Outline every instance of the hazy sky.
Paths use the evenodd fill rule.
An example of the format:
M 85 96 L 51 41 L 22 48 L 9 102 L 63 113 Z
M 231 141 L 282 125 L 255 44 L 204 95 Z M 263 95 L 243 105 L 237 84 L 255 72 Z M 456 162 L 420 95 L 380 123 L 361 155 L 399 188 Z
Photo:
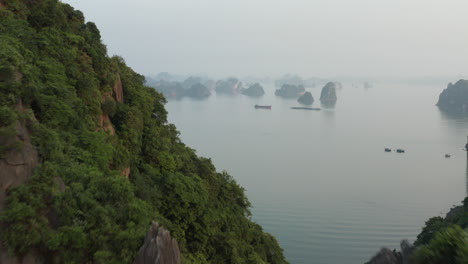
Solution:
M 164 71 L 175 73 L 190 74 L 203 73 L 220 76 L 228 75 L 247 76 L 281 75 L 285 73 L 297 73 L 305 77 L 314 76 L 330 77 L 339 75 L 350 76 L 394 76 L 401 77 L 424 76 L 453 76 L 468 73 L 468 0 L 462 0 L 161 0 L 63 0 L 85 13 L 86 20 L 96 22 L 110 54 L 121 55 L 132 68 L 141 73 L 148 74 Z

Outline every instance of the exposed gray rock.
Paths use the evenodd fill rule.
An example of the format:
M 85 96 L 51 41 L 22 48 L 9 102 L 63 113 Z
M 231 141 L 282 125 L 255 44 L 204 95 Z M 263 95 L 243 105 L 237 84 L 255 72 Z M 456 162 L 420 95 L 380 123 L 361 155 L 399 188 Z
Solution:
M 322 89 L 320 99 L 321 102 L 335 102 L 337 101 L 336 90 L 336 84 L 332 82 L 328 82 Z
M 406 240 L 402 240 L 400 244 L 401 251 L 401 255 L 402 263 L 405 264 L 409 264 L 411 263 L 410 260 L 411 255 L 414 249 L 414 247 L 409 241 L 405 239 Z
M 0 213 L 5 208 L 6 196 L 7 191 L 24 183 L 31 178 L 34 170 L 39 162 L 39 156 L 35 147 L 31 144 L 30 133 L 25 124 L 16 120 L 15 127 L 16 134 L 11 136 L 0 136 L 0 145 L 3 146 L 16 145 L 0 158 Z M 2 243 L 2 239 L 0 237 L 0 264 L 37 264 L 42 263 L 34 252 L 30 252 L 26 256 L 19 258 L 10 255 Z M 16 107 L 17 111 L 22 112 L 26 111 L 20 101 Z
M 373 257 L 372 257 L 370 261 L 365 264 L 402 264 L 400 255 L 399 254 L 387 248 L 383 248 Z
M 306 92 L 302 95 L 299 97 L 297 101 L 302 104 L 307 105 L 311 105 L 313 103 L 314 99 L 311 93 L 307 91 L 308 92 Z
M 400 244 L 401 250 L 400 252 L 386 248 L 382 248 L 374 257 L 372 257 L 370 261 L 365 264 L 410 264 L 410 258 L 413 251 L 415 247 L 407 240 L 402 240 Z
M 445 111 L 459 114 L 462 113 L 468 113 L 468 80 L 460 80 L 454 84 L 450 83 L 448 84 L 447 88 L 443 90 L 439 97 L 437 104 L 439 108 Z
M 181 257 L 179 247 L 177 241 L 171 237 L 170 233 L 158 224 L 159 223 L 153 221 L 149 231 L 146 236 L 143 246 L 141 247 L 133 264 L 181 264 Z
M 242 90 L 242 94 L 253 97 L 259 97 L 264 95 L 265 93 L 263 87 L 258 83 L 252 84 L 249 88 Z
M 296 85 L 284 84 L 281 88 L 276 90 L 275 93 L 276 96 L 279 96 L 285 98 L 296 98 L 302 94 L 305 90 L 304 86 L 300 85 Z

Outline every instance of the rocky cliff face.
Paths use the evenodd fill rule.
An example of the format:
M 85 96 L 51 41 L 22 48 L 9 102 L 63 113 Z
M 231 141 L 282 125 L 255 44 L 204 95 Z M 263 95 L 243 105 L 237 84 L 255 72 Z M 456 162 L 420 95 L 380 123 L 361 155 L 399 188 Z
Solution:
M 170 233 L 162 227 L 157 223 L 153 222 L 148 233 L 146 237 L 143 245 L 140 249 L 136 258 L 133 264 L 181 264 L 181 257 L 179 247 L 177 241 L 171 237 Z
M 14 146 L 6 153 L 0 157 L 0 211 L 4 208 L 5 204 L 6 192 L 12 188 L 20 185 L 27 181 L 32 175 L 33 171 L 39 162 L 39 158 L 37 150 L 31 143 L 30 133 L 25 124 L 22 123 L 16 120 L 15 127 L 16 134 L 11 136 L 0 136 L 0 144 L 3 146 Z M 16 108 L 20 111 L 24 111 L 24 109 L 20 103 Z
M 113 88 L 113 93 L 114 97 L 117 102 L 123 102 L 123 88 L 121 80 L 120 75 L 117 75 L 117 79 L 115 84 Z
M 5 146 L 15 146 L 6 153 L 0 156 L 0 211 L 2 211 L 5 207 L 7 193 L 10 189 L 18 186 L 24 183 L 31 178 L 34 170 L 39 163 L 39 156 L 37 150 L 31 143 L 31 135 L 25 124 L 19 121 L 16 121 L 15 126 L 15 135 L 9 136 L 0 136 L 0 145 Z M 8 253 L 0 238 L 0 263 L 11 264 L 32 264 L 41 263 L 37 258 L 33 252 L 21 258 L 12 257 Z M 22 112 L 26 111 L 20 102 L 16 107 L 17 111 Z
M 440 109 L 448 112 L 457 113 L 468 113 L 468 80 L 460 80 L 454 84 L 450 83 L 444 91 L 439 95 L 439 99 L 437 105 Z
M 332 82 L 328 82 L 322 89 L 320 99 L 321 102 L 329 103 L 330 102 L 335 102 L 337 101 L 336 90 L 336 84 Z

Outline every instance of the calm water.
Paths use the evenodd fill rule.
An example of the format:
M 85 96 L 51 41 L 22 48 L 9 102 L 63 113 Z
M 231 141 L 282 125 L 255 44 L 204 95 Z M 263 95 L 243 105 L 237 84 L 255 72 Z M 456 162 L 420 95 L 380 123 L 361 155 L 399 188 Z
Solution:
M 468 120 L 453 118 L 442 113 L 434 106 L 444 86 L 387 85 L 381 84 L 369 89 L 357 88 L 345 84 L 342 90 L 338 90 L 338 102 L 334 108 L 320 111 L 305 111 L 288 109 L 297 102 L 274 97 L 274 86 L 266 86 L 266 95 L 258 100 L 243 96 L 229 97 L 214 94 L 211 98 L 201 101 L 186 99 L 168 102 L 169 120 L 180 129 L 183 141 L 203 156 L 211 157 L 218 170 L 227 170 L 246 190 L 253 207 L 253 219 L 276 237 L 290 263 L 364 263 L 382 246 L 396 248 L 403 237 L 413 241 L 428 217 L 445 214 L 454 204 L 458 204 L 466 197 L 467 187 L 466 181 L 467 161 L 466 153 L 461 150 L 466 142 L 468 131 Z M 314 107 L 319 107 L 320 88 L 310 88 L 315 100 Z M 406 154 L 384 153 L 385 147 L 406 149 Z M 255 110 L 253 104 L 267 104 L 273 106 L 272 110 Z M 453 156 L 448 159 L 444 158 L 445 152 Z

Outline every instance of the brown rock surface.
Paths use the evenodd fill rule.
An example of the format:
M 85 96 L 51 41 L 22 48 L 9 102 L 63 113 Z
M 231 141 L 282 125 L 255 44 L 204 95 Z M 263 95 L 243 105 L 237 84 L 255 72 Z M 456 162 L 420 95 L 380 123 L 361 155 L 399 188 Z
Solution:
M 162 227 L 156 222 L 152 222 L 149 232 L 148 232 L 143 245 L 140 249 L 135 260 L 132 264 L 181 264 L 181 257 L 179 247 L 177 241 L 171 237 L 170 233 Z
M 121 175 L 127 178 L 128 178 L 131 172 L 131 171 L 130 167 L 127 167 L 123 169 L 121 173 Z
M 115 100 L 118 102 L 123 102 L 123 88 L 121 80 L 119 75 L 117 75 L 117 80 L 113 88 L 114 96 Z
M 115 133 L 115 130 L 108 115 L 104 114 L 103 114 L 101 115 L 100 116 L 100 121 L 99 126 L 97 129 L 98 131 L 102 129 L 104 131 L 108 132 L 112 135 L 116 134 Z

